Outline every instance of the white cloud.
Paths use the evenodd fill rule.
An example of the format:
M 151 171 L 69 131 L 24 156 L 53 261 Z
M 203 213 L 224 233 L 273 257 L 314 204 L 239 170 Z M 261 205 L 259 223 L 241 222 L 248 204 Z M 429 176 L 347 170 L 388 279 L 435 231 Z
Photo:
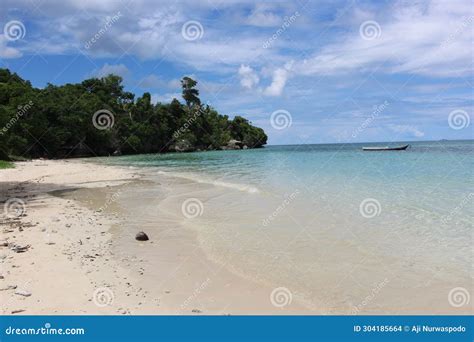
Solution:
M 141 79 L 139 83 L 141 87 L 150 88 L 157 88 L 163 85 L 164 82 L 157 76 L 153 74 L 151 74 Z
M 166 79 L 160 77 L 155 74 L 149 74 L 141 79 L 138 83 L 138 85 L 142 88 L 154 88 L 175 89 L 179 89 L 181 88 L 181 84 L 179 79 L 164 80 Z
M 388 4 L 355 4 L 351 2 L 331 5 L 331 12 L 336 14 L 337 21 L 327 27 L 320 16 L 311 16 L 316 9 L 325 10 L 328 4 L 308 4 L 303 8 L 295 4 L 279 3 L 252 3 L 248 1 L 173 2 L 165 0 L 158 9 L 151 0 L 137 0 L 132 7 L 125 7 L 122 2 L 107 0 L 98 2 L 91 0 L 65 0 L 58 3 L 41 3 L 31 20 L 40 30 L 28 32 L 32 40 L 20 48 L 7 47 L 5 42 L 0 42 L 0 52 L 4 58 L 20 57 L 20 52 L 51 54 L 77 53 L 104 25 L 105 18 L 120 11 L 123 15 L 97 42 L 84 52 L 93 57 L 118 57 L 128 54 L 144 59 L 165 59 L 182 63 L 200 70 L 223 72 L 232 72 L 241 64 L 253 65 L 259 68 L 297 58 L 303 51 L 305 57 L 295 62 L 295 75 L 325 75 L 344 74 L 348 72 L 379 70 L 386 73 L 420 74 L 438 77 L 450 77 L 459 73 L 472 72 L 473 8 L 470 0 L 461 1 L 422 0 L 415 2 L 402 1 Z M 276 45 L 271 49 L 262 49 L 262 45 L 269 37 L 264 27 L 279 27 L 290 10 L 298 10 L 306 24 L 305 29 L 281 45 Z M 205 31 L 204 39 L 194 42 L 187 42 L 181 35 L 181 24 L 191 19 L 200 21 Z M 359 25 L 366 20 L 376 20 L 382 29 L 380 38 L 368 41 L 359 36 Z M 0 6 L 0 10 L 9 8 L 28 9 L 30 5 L 29 0 L 4 0 Z M 231 20 L 236 17 L 232 12 L 247 13 L 251 10 L 238 24 Z M 206 20 L 216 7 L 220 10 L 217 18 L 210 21 Z M 266 92 L 278 94 L 278 82 Z M 282 81 L 284 72 L 279 72 L 278 79 Z
M 172 101 L 175 98 L 179 100 L 181 99 L 181 94 L 177 93 L 167 93 L 165 94 L 153 94 L 151 95 L 151 99 L 152 103 L 156 103 L 159 102 L 164 103 L 168 103 Z
M 112 74 L 120 76 L 124 78 L 129 75 L 129 70 L 124 64 L 120 64 L 114 65 L 106 63 L 103 67 L 99 69 L 94 71 L 92 74 L 97 77 L 104 77 L 110 74 Z
M 417 128 L 418 127 L 407 125 L 390 125 L 389 127 L 393 132 L 401 134 L 407 134 L 418 138 L 422 137 L 426 134 Z
M 4 36 L 3 34 L 0 34 L 0 58 L 8 59 L 13 58 L 18 58 L 22 56 L 22 55 L 21 51 L 15 48 L 7 46 L 8 41 Z
M 359 33 L 359 23 L 352 28 L 351 33 L 341 38 L 333 37 L 338 41 L 327 44 L 317 53 L 313 53 L 312 57 L 300 62 L 297 69 L 298 73 L 306 75 L 323 74 L 336 74 L 360 70 L 380 70 L 387 73 L 408 73 L 435 76 L 454 76 L 458 73 L 467 73 L 473 70 L 471 46 L 473 38 L 473 8 L 469 1 L 423 1 L 412 4 L 405 2 L 397 3 L 391 7 L 385 17 L 370 19 L 377 21 L 381 29 L 380 37 L 372 40 L 363 39 Z
M 269 4 L 261 3 L 256 5 L 255 9 L 252 12 L 247 19 L 247 24 L 262 27 L 268 27 L 277 26 L 281 25 L 282 20 L 280 16 L 272 12 L 272 8 Z
M 259 82 L 259 78 L 256 72 L 250 66 L 244 65 L 242 64 L 239 69 L 238 73 L 240 77 L 240 82 L 241 86 L 247 89 L 251 89 L 255 87 Z
M 272 81 L 270 85 L 264 89 L 263 94 L 269 96 L 280 96 L 282 93 L 288 79 L 290 71 L 294 62 L 289 62 L 282 68 L 278 68 L 273 72 Z

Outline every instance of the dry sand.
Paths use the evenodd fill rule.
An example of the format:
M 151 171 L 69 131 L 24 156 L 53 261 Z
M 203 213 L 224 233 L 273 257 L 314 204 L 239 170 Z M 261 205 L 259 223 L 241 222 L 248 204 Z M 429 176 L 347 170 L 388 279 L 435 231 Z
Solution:
M 0 300 L 3 314 L 292 314 L 313 313 L 294 300 L 283 308 L 272 305 L 270 295 L 273 289 L 243 278 L 208 260 L 200 249 L 194 233 L 180 226 L 179 222 L 168 219 L 157 223 L 163 229 L 153 231 L 149 241 L 140 242 L 133 239 L 138 227 L 127 230 L 126 223 L 133 219 L 114 205 L 114 195 L 123 191 L 133 191 L 135 186 L 145 186 L 140 170 L 115 167 L 75 160 L 52 161 L 36 160 L 18 163 L 14 169 L 0 170 L 0 195 L 4 210 L 1 221 L 0 256 Z

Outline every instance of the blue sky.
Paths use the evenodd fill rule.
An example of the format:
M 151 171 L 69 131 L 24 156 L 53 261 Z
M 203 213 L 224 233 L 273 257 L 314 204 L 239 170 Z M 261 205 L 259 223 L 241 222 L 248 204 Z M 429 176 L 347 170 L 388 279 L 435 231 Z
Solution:
M 60 85 L 69 82 L 79 82 L 89 77 L 116 73 L 124 78 L 126 88 L 139 96 L 147 90 L 155 101 L 167 102 L 180 94 L 179 79 L 186 75 L 197 78 L 203 102 L 210 102 L 221 114 L 242 115 L 267 131 L 270 144 L 452 139 L 472 139 L 473 87 L 473 52 L 474 10 L 470 0 L 426 1 L 231 1 L 71 0 L 56 1 L 28 0 L 1 0 L 0 12 L 0 66 L 9 68 L 38 87 L 51 83 Z M 283 126 L 274 123 L 275 112 L 282 115 Z

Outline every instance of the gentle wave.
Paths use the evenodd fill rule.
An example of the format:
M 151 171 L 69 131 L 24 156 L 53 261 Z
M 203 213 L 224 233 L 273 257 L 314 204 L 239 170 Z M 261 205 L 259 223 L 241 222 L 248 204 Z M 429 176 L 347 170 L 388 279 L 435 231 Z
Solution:
M 222 181 L 217 181 L 203 178 L 196 175 L 191 174 L 187 174 L 172 172 L 168 172 L 160 170 L 158 173 L 163 175 L 172 177 L 176 177 L 193 181 L 198 183 L 207 184 L 229 188 L 244 192 L 251 193 L 258 193 L 261 191 L 257 187 L 249 185 L 243 184 L 226 182 Z

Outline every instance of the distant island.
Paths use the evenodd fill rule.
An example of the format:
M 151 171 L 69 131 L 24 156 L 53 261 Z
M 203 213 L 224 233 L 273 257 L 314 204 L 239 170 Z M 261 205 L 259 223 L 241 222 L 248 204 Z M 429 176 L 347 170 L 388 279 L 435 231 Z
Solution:
M 135 99 L 135 94 L 125 91 L 121 77 L 112 74 L 102 78 L 92 78 L 76 84 L 67 84 L 60 86 L 49 84 L 43 89 L 33 88 L 31 83 L 6 69 L 0 69 L 0 160 L 16 160 L 24 158 L 60 158 L 149 153 L 186 152 L 209 150 L 259 148 L 266 144 L 267 136 L 263 129 L 253 126 L 247 119 L 236 115 L 232 120 L 226 115 L 221 115 L 212 107 L 201 103 L 196 81 L 188 77 L 181 79 L 183 103 L 175 99 L 168 103 L 152 104 L 150 92 Z

